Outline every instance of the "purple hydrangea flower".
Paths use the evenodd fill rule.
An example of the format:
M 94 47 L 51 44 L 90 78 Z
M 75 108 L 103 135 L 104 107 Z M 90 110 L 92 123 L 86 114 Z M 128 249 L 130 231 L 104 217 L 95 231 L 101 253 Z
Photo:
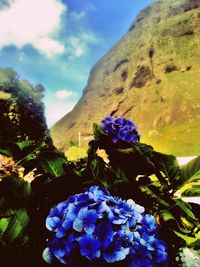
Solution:
M 140 139 L 140 135 L 137 130 L 137 128 L 131 120 L 128 120 L 124 118 L 113 117 L 109 115 L 101 121 L 101 125 L 105 133 L 107 133 L 111 138 L 114 143 L 115 143 L 120 140 L 124 141 L 128 143 L 137 143 Z

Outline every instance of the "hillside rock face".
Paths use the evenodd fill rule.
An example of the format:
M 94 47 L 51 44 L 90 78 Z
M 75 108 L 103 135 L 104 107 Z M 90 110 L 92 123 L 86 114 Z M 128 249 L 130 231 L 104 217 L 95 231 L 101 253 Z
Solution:
M 167 153 L 173 153 L 178 156 L 200 155 L 200 29 L 200 0 L 158 0 L 140 12 L 128 31 L 120 41 L 92 68 L 88 82 L 82 96 L 74 109 L 54 125 L 51 132 L 55 145 L 64 149 L 68 147 L 70 141 L 77 142 L 79 132 L 84 136 L 91 134 L 93 122 L 99 123 L 107 114 L 129 118 L 133 120 L 142 135 L 141 141 L 150 144 L 159 151 Z

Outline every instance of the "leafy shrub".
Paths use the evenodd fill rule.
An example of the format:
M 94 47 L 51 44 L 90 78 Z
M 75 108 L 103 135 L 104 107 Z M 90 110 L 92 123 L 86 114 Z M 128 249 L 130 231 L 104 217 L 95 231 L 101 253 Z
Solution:
M 94 124 L 94 138 L 90 143 L 87 157 L 78 161 L 69 162 L 63 154 L 43 143 L 24 141 L 16 143 L 12 142 L 0 142 L 0 206 L 0 255 L 2 260 L 6 260 L 9 266 L 19 263 L 28 266 L 47 266 L 41 258 L 41 251 L 45 249 L 48 232 L 45 228 L 45 220 L 48 215 L 47 226 L 50 231 L 48 247 L 44 252 L 44 257 L 48 260 L 53 257 L 54 266 L 60 265 L 60 261 L 67 261 L 69 266 L 113 266 L 117 267 L 122 266 L 163 266 L 166 255 L 164 243 L 158 239 L 155 219 L 159 227 L 159 237 L 167 243 L 170 266 L 177 266 L 174 255 L 178 255 L 180 247 L 189 247 L 194 256 L 199 246 L 199 231 L 200 227 L 199 216 L 200 209 L 198 205 L 186 203 L 184 197 L 199 196 L 200 164 L 200 155 L 184 166 L 179 166 L 175 156 L 161 153 L 156 151 L 150 146 L 139 141 L 140 136 L 135 125 L 127 119 L 107 116 L 100 125 Z M 98 232 L 105 228 L 109 240 L 114 243 L 110 255 L 112 259 L 106 258 L 105 253 L 108 245 Z M 30 184 L 21 179 L 24 175 L 34 170 L 36 178 Z M 99 154 L 99 149 L 107 154 L 108 160 Z M 83 193 L 84 189 L 96 185 L 106 189 L 94 187 Z M 127 202 L 121 199 L 133 199 L 139 206 L 130 201 Z M 70 239 L 70 245 L 67 252 L 65 245 Z M 68 209 L 76 206 L 76 219 L 73 210 Z M 93 220 L 93 224 L 88 226 L 88 218 Z M 112 197 L 108 192 L 107 189 L 118 197 Z M 58 205 L 53 208 L 48 216 L 49 210 L 53 205 Z M 68 254 L 70 249 L 70 256 L 64 256 L 63 251 Z M 78 264 L 72 265 L 71 259 L 75 263 L 74 257 Z M 130 221 L 135 219 L 135 224 L 131 225 Z M 147 210 L 148 214 L 144 214 L 143 207 Z M 86 249 L 85 244 L 94 252 Z M 114 223 L 112 213 L 116 219 Z M 107 227 L 100 227 L 103 223 Z
M 185 244 L 190 236 L 192 239 L 193 245 L 198 244 L 198 238 L 195 233 L 200 229 L 199 215 L 198 214 L 199 210 L 195 206 L 184 201 L 184 196 L 199 196 L 200 164 L 200 156 L 194 159 L 184 166 L 180 167 L 175 156 L 161 153 L 154 150 L 151 146 L 142 143 L 138 140 L 131 142 L 126 138 L 127 133 L 124 134 L 125 138 L 121 140 L 118 135 L 119 128 L 115 128 L 112 120 L 128 121 L 122 118 L 112 118 L 106 117 L 100 125 L 94 124 L 94 139 L 89 144 L 87 174 L 89 169 L 95 178 L 96 183 L 106 186 L 110 191 L 116 195 L 127 198 L 131 198 L 139 204 L 143 206 L 150 212 L 155 215 L 161 229 L 161 236 L 169 245 L 169 252 L 171 259 L 171 263 L 173 266 L 174 256 L 179 248 Z M 97 154 L 98 149 L 104 149 L 108 157 L 110 163 L 102 163 L 102 159 Z M 117 136 L 117 140 L 113 134 L 113 129 Z M 108 118 L 108 128 L 107 126 L 107 118 Z M 177 196 L 177 191 L 180 192 Z
M 1 127 L 0 136 L 0 140 L 7 140 L 16 142 L 24 139 L 27 140 L 27 139 L 32 140 L 36 142 L 45 142 L 52 145 L 52 141 L 47 128 L 46 119 L 44 113 L 44 105 L 42 102 L 43 95 L 45 89 L 40 83 L 34 86 L 25 80 L 20 80 L 16 72 L 9 68 L 0 68 L 0 123 Z

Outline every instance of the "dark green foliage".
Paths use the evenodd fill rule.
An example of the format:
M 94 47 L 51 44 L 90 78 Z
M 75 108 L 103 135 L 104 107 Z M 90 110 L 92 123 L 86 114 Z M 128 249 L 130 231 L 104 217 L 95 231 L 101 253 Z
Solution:
M 197 157 L 191 161 L 186 165 L 184 165 L 181 169 L 181 179 L 182 183 L 181 185 L 188 183 L 195 182 L 200 180 L 200 156 Z
M 19 247 L 23 250 L 23 247 L 27 245 L 28 241 L 27 227 L 30 219 L 28 211 L 30 205 L 31 189 L 30 184 L 29 184 L 14 174 L 10 176 L 1 176 L 0 187 L 0 252 L 5 251 L 6 248 L 15 248 Z
M 24 174 L 34 170 L 35 178 L 30 184 L 24 181 L 17 173 L 11 172 L 11 176 L 0 173 L 0 253 L 1 259 L 5 259 L 10 267 L 16 263 L 32 267 L 48 266 L 42 260 L 41 254 L 46 245 L 47 232 L 45 228 L 45 220 L 51 207 L 67 199 L 69 195 L 82 192 L 92 185 L 106 186 L 112 194 L 127 199 L 131 198 L 137 203 L 145 207 L 146 211 L 155 216 L 160 227 L 159 232 L 161 238 L 167 242 L 170 258 L 170 266 L 177 266 L 174 258 L 180 247 L 187 245 L 195 249 L 200 245 L 199 236 L 200 224 L 199 219 L 200 205 L 186 203 L 181 196 L 199 196 L 199 184 L 195 183 L 199 180 L 200 161 L 198 157 L 182 167 L 178 165 L 176 158 L 172 155 L 168 155 L 155 151 L 151 146 L 138 142 L 134 144 L 128 144 L 122 141 L 115 143 L 103 132 L 100 126 L 94 124 L 94 139 L 89 144 L 88 157 L 75 162 L 68 162 L 63 154 L 43 142 L 36 145 L 34 141 L 8 142 L 0 142 L 0 154 L 14 159 L 17 167 L 21 166 L 25 167 Z M 98 149 L 105 149 L 109 159 L 109 163 L 97 154 Z M 181 192 L 178 198 L 177 189 Z
M 189 197 L 196 197 L 194 196 L 199 197 L 200 195 L 200 184 L 196 185 L 191 185 L 193 186 L 189 189 L 186 189 L 182 194 L 182 196 Z
M 84 187 L 81 182 L 81 177 L 67 164 L 67 160 L 63 154 L 52 148 L 50 148 L 44 143 L 37 147 L 34 142 L 26 141 L 16 143 L 12 142 L 0 142 L 0 154 L 15 160 L 15 173 L 8 165 L 7 173 L 0 173 L 0 256 L 2 262 L 7 262 L 8 266 L 15 264 L 26 266 L 46 266 L 41 257 L 42 252 L 46 245 L 46 238 L 45 219 L 49 211 L 51 206 L 56 205 L 59 201 L 67 199 L 69 195 L 83 191 Z M 24 174 L 34 170 L 35 178 L 31 184 L 26 182 L 20 177 L 16 171 L 17 167 L 25 167 Z
M 50 144 L 51 140 L 49 136 L 45 118 L 44 113 L 44 106 L 42 102 L 44 87 L 38 83 L 35 87 L 25 80 L 20 80 L 16 72 L 11 69 L 0 69 L 0 121 L 1 127 L 0 136 L 0 140 L 18 141 L 21 140 L 33 140 L 37 142 L 45 141 Z
M 0 134 L 0 139 L 6 139 L 16 141 L 20 136 L 20 131 L 18 125 L 18 120 L 16 108 L 16 101 L 12 98 L 6 99 L 2 99 L 0 96 L 0 113 L 1 111 L 0 122 L 1 127 Z M 4 92 L 1 90 L 0 88 L 0 92 Z M 14 134 L 15 132 L 15 136 Z

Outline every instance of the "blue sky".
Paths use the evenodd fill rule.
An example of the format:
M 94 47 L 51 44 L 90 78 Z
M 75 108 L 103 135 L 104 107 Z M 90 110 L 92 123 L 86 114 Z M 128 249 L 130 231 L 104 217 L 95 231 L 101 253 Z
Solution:
M 0 67 L 10 67 L 17 71 L 21 79 L 26 79 L 33 84 L 41 83 L 46 88 L 44 101 L 46 109 L 46 114 L 48 125 L 51 126 L 60 118 L 72 109 L 79 99 L 86 84 L 91 68 L 125 33 L 139 11 L 153 1 L 151 0 L 0 0 Z

